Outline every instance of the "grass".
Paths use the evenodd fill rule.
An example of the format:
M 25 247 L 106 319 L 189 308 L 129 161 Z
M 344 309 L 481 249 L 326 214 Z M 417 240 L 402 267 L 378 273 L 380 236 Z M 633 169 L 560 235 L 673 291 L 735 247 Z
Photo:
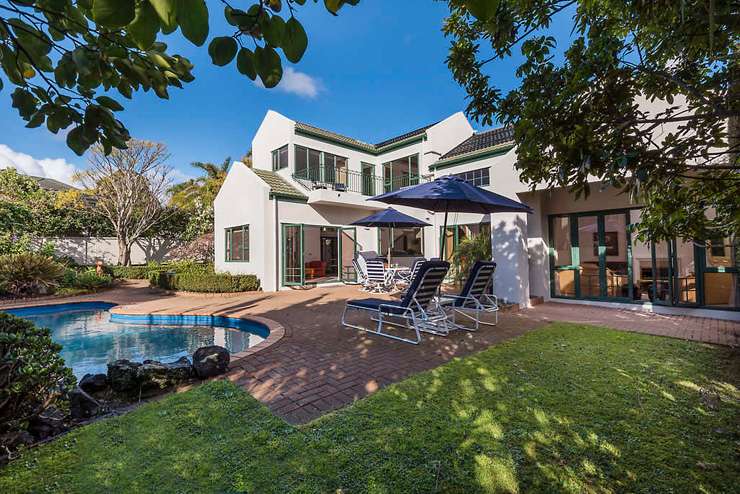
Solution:
M 731 492 L 740 482 L 737 454 L 740 395 L 737 388 L 738 359 L 731 349 L 572 324 L 555 324 L 389 387 L 345 409 L 300 427 L 289 426 L 244 392 L 225 382 L 214 382 L 145 406 L 127 415 L 95 423 L 29 452 L 0 471 L 0 492 L 156 492 L 160 493 L 219 492 L 387 492 Z

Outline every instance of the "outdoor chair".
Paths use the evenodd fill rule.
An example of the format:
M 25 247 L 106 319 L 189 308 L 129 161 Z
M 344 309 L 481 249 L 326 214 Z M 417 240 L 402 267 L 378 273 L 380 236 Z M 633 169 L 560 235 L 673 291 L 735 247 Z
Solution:
M 413 263 L 410 270 L 405 274 L 401 276 L 401 281 L 405 283 L 410 283 L 418 272 L 418 271 L 421 266 L 427 260 L 424 258 L 417 258 Z
M 425 332 L 444 336 L 448 334 L 450 327 L 447 314 L 434 303 L 434 297 L 449 269 L 449 262 L 423 262 L 402 300 L 396 301 L 371 298 L 367 299 L 351 300 L 346 303 L 342 316 L 341 323 L 346 327 L 365 331 L 393 339 L 417 345 L 421 340 L 421 332 Z M 372 320 L 377 322 L 377 329 L 370 329 L 357 325 L 347 323 L 346 318 L 349 309 L 370 312 Z M 415 338 L 407 338 L 384 332 L 384 324 L 411 329 L 415 332 Z
M 365 270 L 361 266 L 357 259 L 353 259 L 352 264 L 356 272 L 357 276 L 357 283 L 363 286 L 363 291 L 367 282 L 367 274 Z
M 367 281 L 365 287 L 366 291 L 381 293 L 387 292 L 393 287 L 392 273 L 386 269 L 382 261 L 376 259 L 366 261 L 366 267 Z
M 496 325 L 498 321 L 498 300 L 496 296 L 488 293 L 493 281 L 496 265 L 494 261 L 477 261 L 471 269 L 466 282 L 458 295 L 444 294 L 437 300 L 441 308 L 452 315 L 452 323 L 456 328 L 471 331 L 479 330 L 480 324 L 491 325 Z M 457 324 L 455 315 L 460 315 L 474 321 L 476 327 L 472 328 Z M 481 316 L 492 312 L 495 316 L 495 322 L 489 323 L 481 320 Z

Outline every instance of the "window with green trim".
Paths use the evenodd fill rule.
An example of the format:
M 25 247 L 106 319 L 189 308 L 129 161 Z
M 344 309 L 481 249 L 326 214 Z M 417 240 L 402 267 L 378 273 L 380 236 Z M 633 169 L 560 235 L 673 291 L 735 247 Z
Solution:
M 275 171 L 288 167 L 289 163 L 288 152 L 288 144 L 278 149 L 272 151 L 272 170 Z
M 419 155 L 415 154 L 403 158 L 383 163 L 383 170 L 384 192 L 389 192 L 411 185 L 417 185 L 419 182 Z
M 226 261 L 230 261 L 249 262 L 249 225 L 242 225 L 237 227 L 225 228 L 225 239 Z

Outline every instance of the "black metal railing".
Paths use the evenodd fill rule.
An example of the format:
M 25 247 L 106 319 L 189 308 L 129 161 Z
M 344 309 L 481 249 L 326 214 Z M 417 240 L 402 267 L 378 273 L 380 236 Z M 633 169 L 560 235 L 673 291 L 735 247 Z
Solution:
M 377 175 L 329 166 L 317 166 L 296 170 L 292 177 L 308 190 L 326 189 L 358 193 L 364 195 L 371 196 L 395 190 L 405 186 L 414 185 L 429 180 L 423 177 L 415 176 L 402 176 L 386 180 Z

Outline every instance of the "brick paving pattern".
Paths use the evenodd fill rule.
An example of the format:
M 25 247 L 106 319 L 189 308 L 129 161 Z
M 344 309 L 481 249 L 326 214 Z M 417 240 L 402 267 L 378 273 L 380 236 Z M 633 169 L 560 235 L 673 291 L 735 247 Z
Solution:
M 740 344 L 740 323 L 683 316 L 668 316 L 635 311 L 580 305 L 545 303 L 526 310 L 501 313 L 497 327 L 484 326 L 478 333 L 457 332 L 447 337 L 425 335 L 422 343 L 416 346 L 344 328 L 338 323 L 346 299 L 365 297 L 356 287 L 348 286 L 229 296 L 162 295 L 149 289 L 142 283 L 129 282 L 126 286 L 93 296 L 78 297 L 74 300 L 103 300 L 129 305 L 123 309 L 135 313 L 208 313 L 238 317 L 258 316 L 276 321 L 285 328 L 285 336 L 274 344 L 246 358 L 235 360 L 227 377 L 264 403 L 275 413 L 292 423 L 304 423 L 329 411 L 337 409 L 410 375 L 433 368 L 453 358 L 466 355 L 518 336 L 553 321 L 564 321 L 607 326 L 615 329 L 734 346 Z M 59 299 L 42 303 L 60 303 Z

